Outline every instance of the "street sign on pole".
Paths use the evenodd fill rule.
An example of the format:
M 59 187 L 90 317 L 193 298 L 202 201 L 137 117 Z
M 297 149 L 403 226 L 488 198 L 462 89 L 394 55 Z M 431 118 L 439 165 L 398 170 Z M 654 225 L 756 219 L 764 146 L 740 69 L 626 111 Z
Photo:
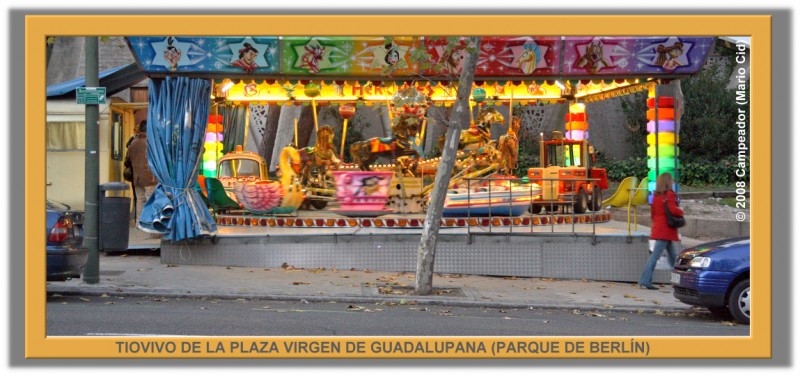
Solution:
M 77 104 L 97 105 L 106 103 L 106 87 L 78 87 L 76 91 Z

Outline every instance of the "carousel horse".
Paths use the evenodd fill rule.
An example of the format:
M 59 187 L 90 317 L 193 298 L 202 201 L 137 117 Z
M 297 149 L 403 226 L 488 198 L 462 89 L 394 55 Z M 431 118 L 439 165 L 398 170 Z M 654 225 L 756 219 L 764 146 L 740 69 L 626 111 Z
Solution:
M 264 180 L 245 183 L 236 182 L 234 190 L 237 199 L 246 210 L 256 213 L 291 213 L 298 209 L 304 200 L 304 194 L 302 186 L 297 178 L 302 166 L 300 154 L 294 147 L 286 147 L 281 151 L 279 159 L 280 163 L 280 181 Z
M 327 176 L 329 172 L 338 168 L 341 162 L 336 155 L 333 142 L 334 138 L 334 129 L 330 125 L 320 126 L 317 132 L 316 145 L 312 147 L 306 147 L 298 150 L 301 160 L 301 169 L 300 174 L 306 182 L 311 181 L 316 177 L 318 178 Z
M 458 147 L 458 149 L 474 154 L 481 154 L 487 152 L 486 147 L 492 145 L 491 134 L 491 127 L 493 123 L 500 123 L 504 122 L 504 117 L 499 111 L 492 107 L 487 107 L 480 112 L 476 120 L 477 124 L 471 124 L 469 129 L 461 131 Z M 443 134 L 439 139 L 439 149 L 443 150 L 445 135 Z
M 501 157 L 499 159 L 499 173 L 506 175 L 513 175 L 513 170 L 517 167 L 519 150 L 518 132 L 521 124 L 521 119 L 518 117 L 513 117 L 511 126 L 508 133 L 500 137 L 498 141 L 498 151 Z
M 396 120 L 397 124 L 392 129 L 392 136 L 385 138 L 377 137 L 366 140 L 353 143 L 350 147 L 350 152 L 353 162 L 359 166 L 362 171 L 370 171 L 369 165 L 382 156 L 395 160 L 399 157 L 407 156 L 412 157 L 413 155 L 415 161 L 419 159 L 419 153 L 411 147 L 410 137 L 416 137 L 422 121 L 416 116 L 399 116 Z M 412 166 L 404 170 L 408 171 L 414 171 L 416 166 Z

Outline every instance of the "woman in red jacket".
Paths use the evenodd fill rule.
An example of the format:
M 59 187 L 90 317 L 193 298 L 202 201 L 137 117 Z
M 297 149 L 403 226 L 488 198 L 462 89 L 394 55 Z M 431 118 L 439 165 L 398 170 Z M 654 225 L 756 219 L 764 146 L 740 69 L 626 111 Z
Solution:
M 677 194 L 672 190 L 673 180 L 671 173 L 663 173 L 656 179 L 656 189 L 653 196 L 651 208 L 651 234 L 650 239 L 655 241 L 653 251 L 647 261 L 638 283 L 640 288 L 654 290 L 659 289 L 652 285 L 652 276 L 657 262 L 665 248 L 668 252 L 669 265 L 673 265 L 677 257 L 677 254 L 674 243 L 680 240 L 677 228 L 668 227 L 664 203 L 665 199 L 670 212 L 673 216 L 683 216 L 684 212 L 677 206 Z

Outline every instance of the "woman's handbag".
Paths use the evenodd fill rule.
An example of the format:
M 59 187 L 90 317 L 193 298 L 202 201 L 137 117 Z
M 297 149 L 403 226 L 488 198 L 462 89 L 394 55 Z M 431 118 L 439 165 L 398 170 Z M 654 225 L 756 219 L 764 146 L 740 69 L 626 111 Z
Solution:
M 133 180 L 133 173 L 132 164 L 129 157 L 126 154 L 126 158 L 124 164 L 125 167 L 123 173 L 123 177 L 125 181 L 132 182 Z
M 671 213 L 668 206 L 666 195 L 665 196 L 664 203 L 666 219 L 667 219 L 667 223 L 670 228 L 680 228 L 685 226 L 686 222 L 684 218 L 685 217 L 673 216 Z

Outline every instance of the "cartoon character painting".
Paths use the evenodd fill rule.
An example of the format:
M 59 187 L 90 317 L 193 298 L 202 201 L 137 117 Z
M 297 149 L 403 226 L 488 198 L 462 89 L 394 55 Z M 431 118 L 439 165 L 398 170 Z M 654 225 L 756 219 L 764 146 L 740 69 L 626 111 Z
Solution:
M 677 41 L 671 47 L 666 47 L 663 45 L 659 45 L 656 50 L 658 54 L 655 64 L 663 67 L 665 71 L 669 72 L 685 64 L 678 60 L 684 54 L 683 47 L 683 42 Z
M 310 46 L 308 45 L 304 47 L 306 52 L 302 55 L 300 59 L 301 63 L 300 67 L 307 69 L 311 73 L 315 74 L 320 72 L 320 62 L 323 58 L 323 55 L 325 51 L 325 47 L 320 45 Z
M 541 51 L 538 45 L 534 43 L 527 43 L 523 45 L 523 49 L 519 57 L 516 61 L 516 65 L 524 74 L 528 75 L 533 73 L 536 68 L 537 63 L 541 58 Z
M 164 60 L 168 63 L 168 69 L 171 71 L 176 71 L 178 67 L 178 64 L 182 54 L 180 50 L 173 45 L 174 41 L 174 37 L 167 37 L 167 46 L 163 53 Z
M 258 50 L 249 43 L 244 43 L 242 48 L 239 51 L 239 59 L 230 64 L 237 67 L 238 67 L 248 73 L 253 73 L 258 66 L 255 61 L 258 54 Z
M 390 66 L 395 66 L 400 60 L 400 53 L 398 47 L 393 43 L 389 43 L 385 45 L 386 54 L 384 58 L 385 63 Z
M 443 63 L 445 69 L 448 74 L 452 75 L 456 75 L 460 74 L 463 65 L 463 61 L 465 58 L 467 53 L 466 46 L 458 45 L 449 50 L 446 51 L 440 60 L 441 63 Z
M 601 40 L 596 42 L 592 42 L 587 46 L 584 54 L 578 59 L 577 67 L 586 69 L 590 74 L 596 74 L 600 69 L 611 66 L 605 59 L 603 53 L 604 46 Z

